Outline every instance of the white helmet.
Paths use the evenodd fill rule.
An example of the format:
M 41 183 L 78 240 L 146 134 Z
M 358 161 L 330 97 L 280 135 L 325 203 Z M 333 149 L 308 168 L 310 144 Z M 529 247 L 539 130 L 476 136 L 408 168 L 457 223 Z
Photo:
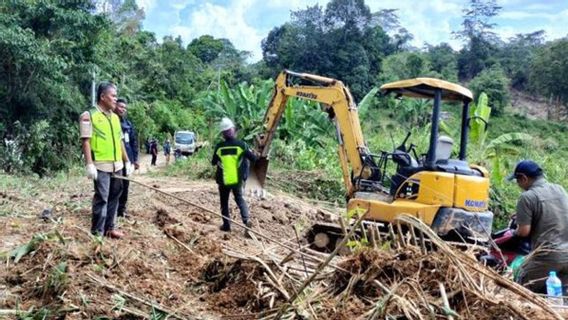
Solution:
M 232 120 L 226 117 L 223 117 L 221 121 L 219 126 L 220 132 L 223 132 L 232 128 L 235 128 L 235 126 Z

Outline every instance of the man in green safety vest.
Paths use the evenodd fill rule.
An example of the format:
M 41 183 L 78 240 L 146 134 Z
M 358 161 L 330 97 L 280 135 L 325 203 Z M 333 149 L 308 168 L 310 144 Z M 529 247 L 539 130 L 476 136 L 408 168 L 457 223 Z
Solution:
M 131 175 L 133 168 L 125 150 L 120 121 L 118 115 L 113 112 L 116 107 L 117 93 L 115 85 L 109 82 L 101 82 L 97 89 L 97 104 L 90 110 L 83 113 L 80 117 L 80 134 L 82 142 L 82 149 L 86 164 L 86 176 L 94 181 L 94 196 L 92 206 L 92 218 L 91 233 L 95 235 L 102 235 L 117 239 L 124 237 L 123 233 L 115 229 L 115 223 L 119 199 L 122 189 L 122 180 L 114 177 L 120 175 L 124 167 L 127 175 Z
M 247 147 L 245 143 L 236 138 L 236 131 L 234 123 L 228 118 L 223 118 L 220 124 L 220 130 L 225 140 L 216 145 L 211 163 L 217 166 L 216 177 L 216 181 L 219 187 L 221 210 L 223 217 L 223 223 L 220 227 L 221 231 L 230 232 L 231 228 L 229 219 L 230 219 L 228 200 L 232 191 L 237 205 L 240 211 L 243 223 L 249 228 L 252 226 L 249 219 L 248 207 L 243 196 L 243 178 L 247 169 L 245 166 L 249 163 L 243 159 L 247 159 L 254 163 L 257 159 L 256 155 Z

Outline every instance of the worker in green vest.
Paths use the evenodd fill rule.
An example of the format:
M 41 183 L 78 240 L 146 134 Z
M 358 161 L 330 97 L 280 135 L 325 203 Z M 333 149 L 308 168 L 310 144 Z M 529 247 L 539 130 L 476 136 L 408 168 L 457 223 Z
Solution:
M 92 216 L 91 233 L 95 235 L 102 235 L 117 239 L 124 237 L 123 233 L 115 229 L 115 223 L 119 199 L 122 189 L 122 180 L 115 177 L 121 175 L 124 167 L 127 176 L 131 174 L 133 169 L 125 150 L 120 121 L 118 115 L 112 111 L 116 108 L 117 92 L 115 85 L 109 82 L 103 82 L 98 85 L 96 98 L 98 103 L 90 110 L 83 113 L 80 117 L 80 134 L 82 142 L 82 149 L 86 164 L 86 176 L 94 181 L 94 196 L 92 206 Z
M 252 225 L 250 221 L 248 207 L 243 195 L 243 178 L 247 169 L 245 166 L 249 164 L 245 159 L 255 162 L 257 158 L 255 154 L 247 147 L 245 143 L 236 138 L 236 131 L 234 123 L 228 118 L 223 118 L 220 124 L 220 130 L 224 140 L 216 145 L 211 163 L 217 167 L 216 176 L 216 180 L 219 189 L 221 210 L 223 217 L 223 223 L 220 227 L 221 231 L 230 232 L 231 228 L 229 218 L 230 218 L 228 201 L 231 191 L 233 194 L 237 205 L 240 211 L 242 220 L 245 225 L 250 228 Z

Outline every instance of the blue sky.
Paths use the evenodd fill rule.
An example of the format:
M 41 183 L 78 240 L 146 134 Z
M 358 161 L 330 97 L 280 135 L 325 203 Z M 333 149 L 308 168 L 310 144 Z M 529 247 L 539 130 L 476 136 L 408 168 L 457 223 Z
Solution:
M 207 34 L 219 38 L 228 38 L 238 49 L 252 52 L 251 62 L 262 58 L 260 43 L 273 27 L 281 25 L 290 19 L 290 11 L 301 9 L 317 3 L 325 7 L 327 0 L 155 0 L 136 0 L 139 6 L 143 7 L 146 13 L 146 18 L 143 24 L 145 30 L 155 32 L 160 40 L 165 35 L 181 36 L 185 43 L 189 43 L 192 39 Z M 432 44 L 447 42 L 457 49 L 461 46 L 460 42 L 451 38 L 451 31 L 459 29 L 462 18 L 462 10 L 468 0 L 366 0 L 367 5 L 373 10 L 397 8 L 401 23 L 405 27 L 414 35 L 413 46 L 421 47 L 426 42 Z M 542 29 L 546 31 L 547 39 L 556 39 L 568 35 L 568 0 L 496 0 L 504 8 L 495 20 L 498 25 L 496 32 L 505 39 L 519 33 L 526 33 Z

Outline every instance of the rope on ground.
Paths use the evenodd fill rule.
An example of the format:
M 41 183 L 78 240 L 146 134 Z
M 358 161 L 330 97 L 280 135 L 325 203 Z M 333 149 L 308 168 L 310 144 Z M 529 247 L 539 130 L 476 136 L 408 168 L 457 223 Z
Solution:
M 185 199 L 159 189 L 149 185 L 124 176 L 115 175 L 112 177 L 119 179 L 128 181 L 142 186 L 150 189 L 159 193 L 166 195 L 200 209 L 209 213 L 217 216 L 223 218 L 222 214 L 214 211 Z M 308 254 L 274 239 L 261 233 L 254 230 L 241 223 L 230 218 L 225 218 L 227 219 L 236 225 L 268 241 L 276 244 L 286 249 L 294 252 L 301 255 L 305 256 L 310 257 L 320 262 L 325 262 L 325 260 L 315 256 Z M 342 271 L 346 271 L 346 270 L 337 266 L 331 265 L 334 268 Z

